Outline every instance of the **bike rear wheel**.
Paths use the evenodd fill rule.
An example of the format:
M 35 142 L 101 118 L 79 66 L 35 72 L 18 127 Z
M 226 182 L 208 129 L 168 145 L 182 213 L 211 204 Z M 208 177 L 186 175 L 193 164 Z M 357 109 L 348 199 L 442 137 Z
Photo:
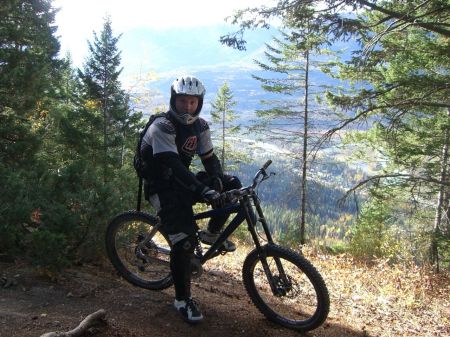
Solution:
M 157 218 L 146 213 L 134 211 L 130 211 L 120 214 L 112 219 L 107 228 L 106 235 L 106 251 L 111 262 L 120 275 L 126 280 L 134 285 L 147 289 L 156 290 L 160 290 L 170 287 L 173 283 L 170 270 L 170 245 L 167 236 L 162 233 L 157 226 L 159 224 Z
M 248 294 L 255 305 L 269 320 L 286 327 L 304 332 L 319 327 L 327 318 L 330 304 L 328 290 L 322 277 L 312 264 L 302 256 L 292 250 L 275 245 L 262 246 L 263 252 L 261 256 L 256 249 L 247 256 L 243 266 L 243 281 Z M 265 261 L 268 268 L 264 269 Z M 269 278 L 273 281 L 271 286 Z

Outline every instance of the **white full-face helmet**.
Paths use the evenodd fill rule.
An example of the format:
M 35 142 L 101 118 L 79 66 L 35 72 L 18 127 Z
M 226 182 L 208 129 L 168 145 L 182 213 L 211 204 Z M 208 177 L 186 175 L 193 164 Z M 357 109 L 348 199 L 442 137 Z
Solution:
M 187 125 L 194 123 L 198 118 L 203 105 L 203 101 L 205 93 L 205 88 L 200 80 L 193 76 L 188 75 L 186 76 L 182 76 L 178 78 L 172 83 L 171 87 L 170 108 L 169 112 L 176 120 L 182 124 Z M 185 113 L 181 111 L 180 112 L 176 110 L 175 100 L 176 96 L 182 96 L 180 95 L 193 96 L 198 97 L 198 101 L 199 100 L 197 109 L 194 114 Z

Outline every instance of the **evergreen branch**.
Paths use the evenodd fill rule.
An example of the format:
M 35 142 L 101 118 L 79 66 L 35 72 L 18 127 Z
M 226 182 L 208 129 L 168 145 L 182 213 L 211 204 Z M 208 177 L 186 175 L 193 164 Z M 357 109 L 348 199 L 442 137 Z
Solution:
M 417 17 L 407 14 L 397 12 L 377 5 L 366 0 L 355 0 L 359 3 L 373 10 L 375 10 L 388 15 L 392 17 L 414 24 L 425 29 L 445 36 L 450 38 L 450 30 L 440 27 L 433 23 L 430 23 L 417 20 Z M 449 11 L 449 6 L 439 8 L 443 11 Z
M 390 33 L 394 32 L 398 28 L 404 26 L 408 27 L 406 26 L 412 25 L 404 22 L 399 19 L 390 24 L 384 31 L 379 33 L 374 36 L 364 48 L 362 54 L 367 56 L 369 54 L 369 50 L 371 49 L 373 50 L 380 40 L 385 36 Z
M 329 130 L 324 134 L 323 139 L 320 143 L 322 143 L 327 140 L 331 138 L 333 134 L 343 129 L 350 124 L 366 116 L 372 112 L 378 110 L 403 107 L 408 106 L 422 106 L 435 107 L 450 108 L 450 103 L 430 102 L 424 101 L 420 98 L 413 98 L 404 100 L 395 104 L 379 105 L 368 108 L 355 115 L 354 117 L 346 119 L 339 125 Z M 383 93 L 379 92 L 372 97 L 375 97 Z M 407 111 L 402 114 L 409 113 Z M 392 88 L 388 89 L 392 91 Z
M 343 121 L 340 125 L 329 130 L 323 135 L 324 141 L 331 138 L 333 134 L 343 129 L 348 125 L 366 116 L 371 112 L 377 109 L 373 107 L 362 111 L 351 118 L 349 118 Z
M 379 33 L 373 37 L 366 47 L 364 47 L 363 54 L 368 54 L 369 49 L 375 48 L 376 44 L 380 41 L 382 37 L 390 33 L 403 30 L 410 26 L 415 24 L 412 22 L 406 22 L 400 18 L 390 24 L 383 32 Z M 415 17 L 416 20 L 420 18 L 429 16 L 438 12 L 443 9 L 437 9 L 422 14 Z M 374 25 L 369 26 L 372 28 L 389 20 L 392 19 L 392 16 L 387 16 L 381 20 Z M 422 7 L 426 5 L 431 0 L 428 0 L 415 7 L 412 11 L 414 12 L 418 10 Z
M 375 181 L 379 182 L 381 179 L 394 178 L 400 178 L 410 182 L 420 182 L 433 183 L 438 185 L 449 186 L 450 188 L 450 182 L 437 179 L 430 177 L 415 176 L 411 174 L 404 174 L 399 173 L 395 174 L 384 174 L 372 176 L 366 179 L 363 179 L 350 189 L 346 191 L 345 195 L 341 199 L 341 201 L 345 200 L 351 194 L 357 191 L 357 190 L 371 182 Z

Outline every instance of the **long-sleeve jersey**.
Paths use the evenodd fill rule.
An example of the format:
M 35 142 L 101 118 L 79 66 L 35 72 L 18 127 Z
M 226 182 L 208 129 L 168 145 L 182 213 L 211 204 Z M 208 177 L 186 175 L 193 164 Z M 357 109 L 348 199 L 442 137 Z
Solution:
M 156 119 L 148 129 L 144 136 L 142 141 L 141 150 L 144 160 L 154 162 L 153 168 L 156 172 L 156 177 L 164 175 L 164 171 L 170 170 L 174 178 L 181 184 L 188 189 L 199 194 L 207 187 L 197 180 L 194 174 L 188 171 L 195 153 L 202 157 L 206 156 L 213 152 L 213 148 L 209 126 L 205 120 L 200 118 L 191 125 L 180 125 L 171 121 L 169 117 L 162 117 Z

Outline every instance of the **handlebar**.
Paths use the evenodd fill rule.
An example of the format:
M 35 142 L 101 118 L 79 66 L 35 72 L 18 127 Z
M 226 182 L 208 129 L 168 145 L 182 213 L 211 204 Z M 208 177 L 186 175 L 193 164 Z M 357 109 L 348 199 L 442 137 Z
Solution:
M 224 197 L 228 200 L 230 201 L 236 198 L 237 198 L 241 197 L 245 195 L 249 195 L 254 188 L 262 181 L 268 178 L 269 177 L 267 173 L 266 172 L 267 168 L 272 164 L 272 160 L 269 160 L 258 170 L 253 179 L 252 185 L 238 189 L 234 189 L 223 193 Z M 263 177 L 260 179 L 261 175 Z
M 257 186 L 259 177 L 262 175 L 263 177 L 261 181 L 264 180 L 265 177 L 267 177 L 266 169 L 271 165 L 272 161 L 273 160 L 268 160 L 263 166 L 262 168 L 258 170 L 258 171 L 253 179 L 252 188 L 254 188 Z
M 266 170 L 272 163 L 272 159 L 271 161 L 270 159 L 263 165 L 262 170 Z

